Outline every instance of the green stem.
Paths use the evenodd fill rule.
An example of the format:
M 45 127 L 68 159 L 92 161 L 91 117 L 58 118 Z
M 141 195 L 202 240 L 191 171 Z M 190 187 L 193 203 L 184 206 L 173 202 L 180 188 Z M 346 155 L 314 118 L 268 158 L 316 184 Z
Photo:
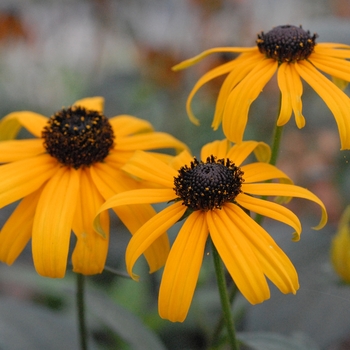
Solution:
M 80 343 L 80 349 L 83 350 L 87 350 L 87 331 L 86 327 L 85 310 L 84 291 L 85 283 L 85 279 L 84 275 L 78 273 L 76 274 L 77 278 L 77 289 L 76 293 L 78 320 L 79 331 Z
M 276 124 L 274 131 L 271 149 L 271 158 L 269 163 L 273 165 L 276 165 L 278 155 L 280 148 L 281 139 L 282 139 L 283 126 L 277 126 Z
M 221 304 L 223 312 L 223 318 L 226 325 L 231 350 L 239 350 L 238 343 L 236 337 L 235 327 L 231 310 L 231 306 L 227 289 L 223 265 L 220 256 L 217 251 L 212 241 L 212 248 L 214 264 L 217 278 L 217 282 L 220 296 Z

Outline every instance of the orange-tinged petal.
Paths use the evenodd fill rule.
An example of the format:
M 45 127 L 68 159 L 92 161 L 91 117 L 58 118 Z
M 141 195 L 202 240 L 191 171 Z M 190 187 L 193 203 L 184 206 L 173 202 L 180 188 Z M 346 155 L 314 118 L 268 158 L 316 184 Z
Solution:
M 262 142 L 252 141 L 246 141 L 239 144 L 235 144 L 227 153 L 227 158 L 234 162 L 236 166 L 241 166 L 241 165 L 253 151 L 259 161 L 263 162 L 267 162 L 270 160 L 271 152 L 270 147 L 266 144 Z
M 258 162 L 250 163 L 242 166 L 241 169 L 244 173 L 243 177 L 245 183 L 259 182 L 268 180 L 281 178 L 286 179 L 291 181 L 287 175 L 276 167 L 272 165 L 266 163 Z
M 169 254 L 164 270 L 160 287 L 158 303 L 160 317 L 167 319 L 173 322 L 184 322 L 191 304 L 201 266 L 208 234 L 208 227 L 205 218 L 205 214 L 200 211 L 195 211 L 185 221 L 177 236 Z
M 32 244 L 32 249 L 34 265 L 38 274 L 48 277 L 61 278 L 65 275 L 69 246 L 71 231 L 80 187 L 79 178 L 79 170 L 63 167 L 57 170 L 55 174 L 46 185 L 43 190 L 38 203 L 33 225 Z
M 23 127 L 35 136 L 41 138 L 42 131 L 44 127 L 48 122 L 48 118 L 40 114 L 34 112 L 26 111 L 20 111 L 16 112 L 13 112 L 9 114 L 2 119 L 0 123 L 0 135 L 2 140 L 11 139 L 16 137 L 21 127 Z M 2 136 L 8 133 L 8 137 Z
M 291 293 L 295 294 L 299 287 L 297 272 L 290 260 L 269 235 L 269 234 L 238 206 L 229 203 L 224 209 L 227 214 L 230 218 L 237 225 L 239 233 L 243 234 L 248 241 L 255 254 L 258 259 L 264 273 L 279 289 L 283 293 Z
M 231 142 L 239 143 L 242 141 L 248 117 L 248 114 L 251 103 L 257 98 L 267 83 L 273 76 L 277 69 L 277 61 L 270 59 L 264 59 L 258 63 L 255 67 L 232 91 L 228 97 L 224 111 L 222 121 L 224 134 Z
M 212 142 L 208 143 L 202 147 L 201 152 L 201 157 L 202 161 L 205 161 L 209 156 L 213 155 L 217 157 L 217 159 L 222 159 L 227 157 L 227 152 L 229 148 L 230 143 L 229 140 L 225 139 L 223 140 L 219 140 Z
M 0 207 L 5 206 L 22 198 L 35 191 L 56 172 L 59 166 L 56 160 L 52 157 L 46 154 L 18 161 L 0 166 Z
M 295 230 L 295 234 L 293 234 L 293 240 L 299 240 L 302 229 L 301 224 L 297 216 L 290 210 L 283 206 L 273 202 L 266 200 L 261 199 L 246 195 L 241 192 L 236 198 L 237 203 L 244 208 L 259 214 L 273 219 L 284 223 L 290 226 Z
M 88 110 L 96 111 L 100 113 L 103 113 L 104 109 L 104 98 L 102 97 L 97 96 L 95 97 L 90 97 L 81 99 L 77 101 L 72 105 L 75 106 L 79 106 L 84 108 Z
M 169 134 L 160 132 L 155 132 L 151 133 L 145 133 L 128 137 L 123 138 L 116 142 L 115 150 L 118 151 L 147 150 L 162 149 L 173 148 L 179 151 L 181 151 L 188 148 L 185 144 Z
M 320 222 L 314 229 L 321 229 L 326 224 L 327 220 L 327 212 L 325 207 L 322 201 L 318 197 L 308 190 L 304 188 L 297 186 L 289 184 L 272 183 L 252 184 L 248 184 L 242 183 L 242 192 L 254 195 L 269 196 L 297 197 L 309 200 L 317 204 L 321 207 L 322 212 L 322 216 Z
M 103 272 L 108 251 L 109 237 L 109 217 L 108 212 L 101 213 L 100 218 L 100 224 L 104 232 L 104 238 L 93 229 L 93 221 L 95 214 L 104 201 L 104 199 L 98 191 L 91 178 L 89 171 L 81 170 L 80 186 L 76 209 L 72 226 L 74 232 L 77 238 L 77 242 L 72 255 L 73 271 L 79 273 L 86 275 L 91 275 Z
M 115 134 L 118 139 L 116 142 L 118 143 L 120 139 L 126 136 L 143 132 L 150 132 L 154 130 L 152 124 L 149 122 L 130 115 L 119 115 L 109 119 L 110 124 L 111 124 Z
M 237 287 L 248 301 L 252 304 L 256 304 L 262 302 L 270 297 L 270 292 L 260 263 L 252 249 L 250 244 L 245 237 L 236 224 L 227 214 L 224 205 L 221 210 L 208 211 L 206 215 L 211 238 L 220 256 Z
M 136 151 L 133 157 L 129 161 L 129 162 L 122 167 L 123 170 L 134 176 L 147 181 L 155 183 L 168 188 L 173 188 L 174 184 L 174 177 L 178 175 L 176 170 L 150 154 L 142 151 Z
M 28 139 L 26 140 L 11 140 L 0 142 L 0 163 L 14 162 L 15 161 L 35 157 L 35 156 L 46 152 L 43 146 L 43 139 Z
M 154 242 L 154 241 L 160 237 L 182 217 L 186 210 L 186 208 L 181 202 L 177 202 L 164 209 L 149 220 L 133 235 L 127 247 L 126 254 L 126 263 L 127 271 L 133 279 L 138 280 L 138 276 L 132 273 L 134 265 L 138 259 Z
M 168 163 L 173 169 L 178 170 L 185 165 L 189 166 L 192 160 L 193 162 L 194 158 L 187 150 L 185 150 L 173 157 L 171 159 Z
M 341 145 L 341 149 L 350 149 L 350 101 L 349 97 L 328 79 L 323 75 L 310 63 L 305 60 L 295 64 L 298 73 L 316 92 L 324 101 L 333 114 L 337 123 L 340 136 Z
M 42 188 L 41 188 L 27 196 L 21 201 L 6 222 L 3 227 L 0 233 L 0 260 L 8 265 L 12 264 L 23 250 L 29 241 L 32 235 L 32 231 L 33 221 L 38 201 L 41 194 Z

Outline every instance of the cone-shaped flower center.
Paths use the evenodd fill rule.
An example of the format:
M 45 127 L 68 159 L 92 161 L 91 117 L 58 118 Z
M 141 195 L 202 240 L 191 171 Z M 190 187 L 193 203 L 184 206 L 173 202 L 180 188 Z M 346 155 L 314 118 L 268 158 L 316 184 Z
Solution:
M 191 163 L 190 167 L 186 166 L 182 167 L 179 171 L 179 175 L 174 180 L 176 195 L 183 199 L 183 204 L 193 210 L 202 210 L 206 211 L 214 209 L 220 209 L 222 205 L 226 202 L 232 201 L 241 191 L 241 185 L 244 180 L 242 177 L 243 173 L 240 168 L 235 166 L 229 159 L 217 159 L 213 156 L 207 158 L 206 162 L 199 161 L 195 158 Z
M 113 130 L 107 118 L 103 115 L 96 111 L 88 110 L 82 107 L 74 106 L 67 109 L 62 109 L 50 118 L 42 133 L 44 141 L 44 146 L 48 153 L 64 165 L 77 169 L 82 166 L 89 166 L 96 162 L 102 162 L 113 146 L 114 138 Z
M 294 62 L 308 58 L 313 51 L 315 45 L 315 41 L 318 35 L 314 33 L 312 37 L 309 31 L 303 30 L 301 26 L 299 27 L 288 25 L 278 26 L 266 33 L 262 32 L 258 36 L 256 42 L 260 52 L 266 55 L 267 58 L 271 58 L 276 60 L 280 63 L 287 62 Z

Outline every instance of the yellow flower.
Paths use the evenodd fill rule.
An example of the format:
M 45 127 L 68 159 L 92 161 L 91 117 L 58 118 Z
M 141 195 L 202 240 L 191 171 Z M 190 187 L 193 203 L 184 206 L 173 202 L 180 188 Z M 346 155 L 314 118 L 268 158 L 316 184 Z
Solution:
M 305 198 L 318 204 L 322 210 L 322 220 L 317 228 L 323 227 L 327 220 L 326 210 L 320 199 L 306 189 L 293 185 L 288 177 L 276 167 L 261 161 L 241 165 L 253 151 L 261 158 L 263 148 L 269 146 L 255 141 L 246 141 L 231 147 L 226 139 L 207 144 L 202 149 L 200 162 L 185 151 L 175 158 L 171 166 L 141 151 L 137 152 L 123 168 L 127 172 L 139 178 L 157 183 L 161 187 L 157 189 L 139 189 L 122 193 L 112 197 L 100 208 L 99 213 L 110 208 L 137 203 L 154 203 L 165 202 L 169 204 L 139 229 L 130 240 L 126 253 L 127 271 L 134 279 L 138 277 L 132 273 L 135 262 L 154 241 L 177 222 L 185 218 L 167 259 L 160 287 L 159 300 L 159 312 L 161 317 L 174 321 L 183 321 L 187 315 L 195 289 L 207 239 L 209 234 L 235 284 L 251 304 L 259 303 L 269 298 L 270 294 L 266 278 L 270 279 L 283 293 L 295 293 L 299 286 L 297 274 L 291 262 L 266 231 L 252 219 L 249 213 L 251 211 L 282 222 L 292 227 L 295 231 L 295 240 L 299 239 L 301 228 L 300 221 L 294 213 L 285 207 L 271 201 L 261 199 L 256 196 L 280 196 Z M 96 230 L 102 230 L 97 216 L 95 223 Z M 280 183 L 265 183 L 272 179 L 280 179 Z
M 331 260 L 333 267 L 336 272 L 342 279 L 345 283 L 350 283 L 350 205 L 345 210 L 340 220 L 339 227 L 338 231 L 332 241 L 331 248 Z
M 281 92 L 281 107 L 277 123 L 280 127 L 289 121 L 293 110 L 296 123 L 299 128 L 304 127 L 305 121 L 302 111 L 302 102 L 301 98 L 303 91 L 301 78 L 307 82 L 323 100 L 334 115 L 339 130 L 341 145 L 341 149 L 350 149 L 350 100 L 346 94 L 320 72 L 321 71 L 334 77 L 334 82 L 344 86 L 343 81 L 350 82 L 350 63 L 344 59 L 350 58 L 350 46 L 336 43 L 316 43 L 316 34 L 312 35 L 300 27 L 285 25 L 276 27 L 267 33 L 261 32 L 256 40 L 257 46 L 245 48 L 239 47 L 224 47 L 210 49 L 173 67 L 174 70 L 184 69 L 198 62 L 210 54 L 220 52 L 241 53 L 238 57 L 226 63 L 211 70 L 199 79 L 189 95 L 187 102 L 187 112 L 193 123 L 199 124 L 191 109 L 191 100 L 200 87 L 209 81 L 221 75 L 228 74 L 219 92 L 212 126 L 216 131 L 222 121 L 225 136 L 233 142 L 241 142 L 247 122 L 250 105 L 259 95 L 267 83 L 277 71 L 277 79 L 279 88 Z
M 117 193 L 135 188 L 135 182 L 120 169 L 136 150 L 175 148 L 179 150 L 186 149 L 185 145 L 166 133 L 154 132 L 150 123 L 128 115 L 122 115 L 107 119 L 103 114 L 104 99 L 100 97 L 81 99 L 70 107 L 59 111 L 49 118 L 33 112 L 26 111 L 14 112 L 5 117 L 0 124 L 0 134 L 7 132 L 10 138 L 15 137 L 22 126 L 36 137 L 23 140 L 8 140 L 0 142 L 0 163 L 7 163 L 0 165 L 0 208 L 22 199 L 3 227 L 0 234 L 0 260 L 11 265 L 31 239 L 32 251 L 35 268 L 40 275 L 51 277 L 61 277 L 65 275 L 71 232 L 75 233 L 77 240 L 72 257 L 73 271 L 85 274 L 99 273 L 103 270 L 108 250 L 109 228 L 109 217 L 106 211 L 100 218 L 105 233 L 104 237 L 94 231 L 92 224 L 97 210 L 106 199 Z M 137 205 L 132 207 L 116 208 L 115 212 L 132 233 L 156 213 L 150 205 Z M 164 264 L 169 248 L 168 238 L 164 234 L 145 254 L 151 269 L 155 270 Z

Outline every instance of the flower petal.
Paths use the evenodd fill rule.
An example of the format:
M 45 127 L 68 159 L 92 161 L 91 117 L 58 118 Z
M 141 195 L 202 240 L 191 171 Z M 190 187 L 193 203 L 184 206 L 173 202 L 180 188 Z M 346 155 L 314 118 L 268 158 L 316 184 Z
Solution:
M 254 163 L 250 163 L 242 166 L 241 169 L 244 173 L 243 177 L 245 183 L 259 182 L 274 179 L 279 179 L 277 178 L 289 180 L 291 181 L 289 177 L 282 171 L 273 165 L 261 162 L 256 162 Z
M 235 220 L 233 220 L 227 215 L 225 206 L 220 210 L 207 211 L 206 215 L 211 238 L 218 252 L 237 287 L 248 301 L 252 304 L 256 304 L 262 302 L 270 297 L 270 292 L 260 263 L 252 249 L 252 247 L 238 227 Z
M 236 166 L 240 166 L 253 151 L 259 161 L 264 162 L 268 162 L 271 156 L 271 152 L 270 148 L 267 144 L 263 142 L 251 141 L 245 141 L 239 144 L 236 144 L 228 151 L 227 156 L 230 160 L 234 162 Z
M 212 155 L 216 156 L 219 160 L 220 159 L 226 158 L 228 149 L 229 149 L 230 144 L 229 140 L 225 139 L 219 141 L 219 140 L 212 142 L 208 143 L 202 147 L 201 152 L 201 157 L 202 161 L 204 161 L 209 157 Z
M 243 234 L 248 241 L 255 254 L 258 259 L 264 273 L 279 289 L 283 293 L 291 293 L 295 294 L 299 288 L 298 277 L 296 270 L 290 260 L 282 250 L 278 246 L 268 233 L 240 208 L 234 204 L 225 205 L 225 210 L 232 221 L 234 220 L 238 228 L 238 232 Z
M 81 170 L 80 186 L 76 209 L 72 226 L 74 232 L 77 238 L 77 242 L 72 255 L 73 271 L 79 273 L 86 275 L 91 275 L 103 272 L 108 251 L 109 237 L 109 217 L 108 212 L 101 213 L 100 220 L 100 224 L 105 234 L 103 237 L 93 230 L 93 221 L 95 214 L 104 201 L 91 178 L 89 171 Z
M 205 214 L 200 211 L 195 211 L 185 221 L 177 236 L 169 254 L 164 270 L 160 287 L 158 303 L 160 317 L 167 319 L 173 322 L 184 322 L 191 304 L 201 266 L 208 234 L 208 227 L 205 220 Z
M 98 97 L 90 97 L 81 99 L 77 101 L 72 105 L 75 106 L 79 106 L 84 108 L 88 110 L 96 111 L 100 113 L 103 113 L 104 109 L 104 98 L 102 97 L 96 96 Z
M 154 241 L 160 237 L 181 218 L 186 210 L 186 208 L 181 202 L 177 202 L 164 209 L 149 220 L 133 235 L 126 249 L 126 263 L 127 271 L 133 279 L 138 280 L 138 276 L 132 273 L 134 265 L 138 259 L 154 242 Z
M 294 197 L 306 199 L 311 201 L 317 204 L 321 207 L 322 212 L 322 216 L 320 222 L 314 229 L 321 229 L 326 224 L 327 220 L 327 212 L 325 207 L 322 201 L 318 197 L 308 190 L 304 188 L 290 184 L 271 183 L 253 184 L 248 184 L 242 183 L 242 192 L 254 195 L 269 196 L 273 196 Z
M 223 130 L 226 137 L 231 141 L 237 143 L 242 142 L 243 136 L 247 122 L 249 109 L 251 104 L 259 95 L 267 83 L 277 70 L 277 62 L 272 59 L 264 59 L 257 64 L 254 68 L 232 91 L 228 97 L 223 114 L 222 122 L 223 124 Z
M 0 207 L 5 206 L 22 198 L 35 191 L 56 172 L 59 166 L 56 160 L 52 157 L 46 154 L 18 161 L 0 166 Z
M 309 58 L 313 59 L 312 58 L 315 52 L 317 54 L 321 54 L 325 56 L 343 58 L 350 58 L 350 46 L 345 44 L 333 43 L 318 43 L 314 48 L 314 53 L 312 54 L 311 54 Z
M 31 158 L 46 152 L 43 146 L 43 139 L 27 139 L 25 140 L 11 140 L 0 142 L 0 162 L 3 163 L 12 162 L 23 159 Z
M 72 226 L 80 186 L 79 179 L 79 171 L 67 167 L 63 167 L 58 169 L 53 177 L 48 181 L 43 190 L 38 203 L 33 225 L 32 245 L 32 249 L 34 265 L 38 273 L 43 276 L 57 278 L 61 278 L 65 275 L 70 238 Z
M 296 231 L 293 235 L 293 240 L 297 242 L 300 238 L 300 234 L 302 230 L 300 221 L 296 215 L 290 210 L 283 206 L 276 203 L 270 201 L 257 198 L 241 193 L 236 198 L 236 202 L 244 208 L 259 214 L 273 219 L 284 223 L 292 227 Z
M 43 128 L 48 122 L 48 118 L 40 114 L 28 111 L 19 111 L 17 112 L 13 112 L 9 114 L 2 119 L 0 123 L 0 130 L 1 140 L 5 140 L 12 139 L 16 137 L 21 127 L 23 127 L 35 136 L 41 138 Z
M 115 134 L 118 139 L 117 142 L 118 144 L 119 138 L 143 132 L 151 132 L 154 130 L 152 124 L 149 122 L 130 115 L 119 115 L 109 119 L 110 124 L 111 124 Z
M 0 233 L 0 260 L 8 265 L 12 264 L 23 250 L 29 241 L 32 235 L 32 231 L 33 221 L 38 201 L 42 192 L 42 188 L 41 188 L 27 196 L 21 201 L 6 222 L 3 227 Z

